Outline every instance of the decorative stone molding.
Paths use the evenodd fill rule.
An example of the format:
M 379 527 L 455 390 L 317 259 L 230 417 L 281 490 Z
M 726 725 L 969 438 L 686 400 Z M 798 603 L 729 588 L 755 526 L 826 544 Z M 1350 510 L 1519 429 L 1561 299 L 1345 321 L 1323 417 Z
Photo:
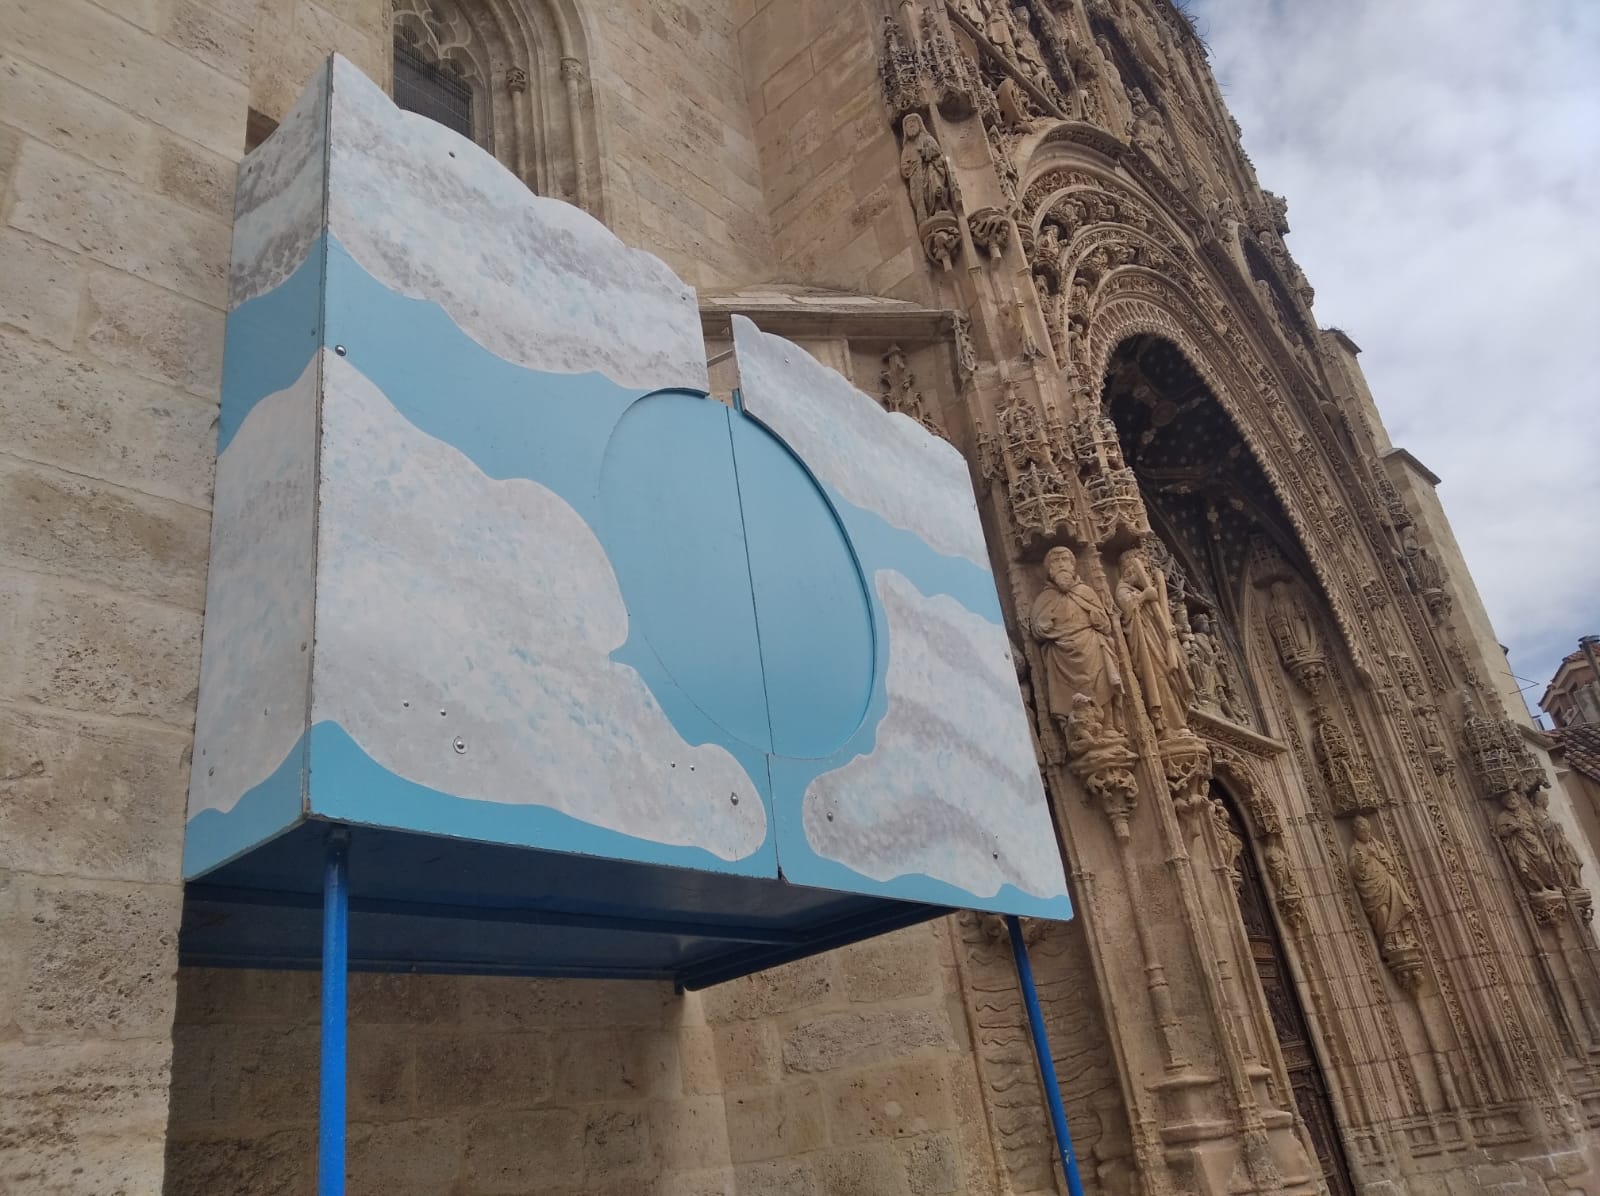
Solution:
M 1095 542 L 1103 547 L 1137 543 L 1150 534 L 1148 519 L 1135 474 L 1125 463 L 1115 426 L 1107 417 L 1096 417 L 1077 425 L 1072 434 L 1074 454 L 1083 477 L 1093 519 Z
M 904 351 L 899 344 L 892 344 L 883 357 L 883 368 L 880 378 L 882 389 L 882 402 L 885 409 L 905 415 L 915 420 L 928 431 L 944 439 L 948 439 L 947 433 L 929 413 L 926 402 L 910 368 Z
M 1057 448 L 1065 439 L 1039 412 L 1037 406 L 1013 383 L 1005 384 L 1005 399 L 996 414 L 997 433 L 981 433 L 979 445 L 982 472 L 991 479 L 1004 482 L 1017 528 L 1023 539 L 1078 539 L 1075 501 L 1067 474 L 1058 461 Z
M 1365 757 L 1354 745 L 1331 711 L 1325 706 L 1318 705 L 1313 711 L 1313 738 L 1315 755 L 1335 816 L 1344 817 L 1375 811 L 1380 805 L 1378 793 Z
M 923 61 L 916 48 L 907 38 L 895 17 L 885 16 L 883 23 L 883 47 L 880 62 L 880 71 L 886 104 L 893 124 L 900 126 L 908 115 L 923 110 L 927 104 L 923 72 Z
M 1002 256 L 1010 238 L 1011 222 L 1006 213 L 997 207 L 983 207 L 968 216 L 969 227 L 974 244 L 992 260 L 997 260 Z

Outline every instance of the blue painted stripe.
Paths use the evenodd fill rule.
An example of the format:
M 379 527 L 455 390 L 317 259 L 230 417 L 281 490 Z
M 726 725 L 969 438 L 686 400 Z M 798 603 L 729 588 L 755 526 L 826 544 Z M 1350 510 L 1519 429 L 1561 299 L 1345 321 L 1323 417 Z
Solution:
M 311 768 L 315 811 L 319 816 L 342 822 L 416 831 L 442 836 L 746 876 L 776 876 L 771 818 L 765 843 L 753 855 L 729 862 L 700 847 L 662 843 L 599 827 L 543 805 L 502 803 L 454 796 L 397 776 L 377 763 L 335 722 L 323 721 L 311 728 Z
M 283 760 L 267 778 L 246 792 L 229 811 L 205 808 L 188 819 L 184 841 L 183 868 L 185 879 L 195 879 L 273 838 L 302 820 L 304 805 L 304 769 L 308 747 L 307 738 L 303 733 Z
M 300 376 L 322 342 L 326 239 L 321 237 L 311 245 L 305 259 L 282 283 L 236 307 L 226 320 L 218 441 L 219 456 L 228 446 L 251 410 L 264 398 L 292 385 Z
M 330 829 L 324 869 L 318 1136 L 318 1196 L 344 1196 L 346 1175 L 347 1039 L 347 1006 L 349 935 L 348 831 L 343 827 Z

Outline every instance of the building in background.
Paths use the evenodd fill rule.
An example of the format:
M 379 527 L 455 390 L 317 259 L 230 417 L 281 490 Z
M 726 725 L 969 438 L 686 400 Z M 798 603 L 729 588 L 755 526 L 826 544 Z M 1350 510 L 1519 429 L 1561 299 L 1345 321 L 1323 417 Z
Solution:
M 1111 1194 L 1600 1192 L 1600 954 L 1593 934 L 1594 806 L 1533 730 L 1423 465 L 1389 440 L 1348 335 L 1316 325 L 1311 286 L 1286 248 L 1287 204 L 1260 186 L 1192 28 L 1169 0 L 8 0 L 0 20 L 0 890 L 0 1190 L 45 1194 L 309 1192 L 318 1050 L 314 974 L 180 966 L 182 832 L 196 695 L 235 167 L 277 125 L 325 54 L 343 53 L 410 109 L 472 138 L 535 191 L 581 206 L 697 286 L 714 388 L 726 390 L 730 315 L 796 340 L 888 406 L 940 430 L 969 460 L 1080 916 L 1034 927 L 1035 961 L 1089 1191 Z M 645 982 L 408 975 L 357 976 L 352 992 L 352 1191 L 404 1193 L 1016 1194 L 1061 1191 L 1008 947 L 993 921 L 964 914 L 687 997 Z
M 1597 662 L 1597 655 L 1600 651 L 1600 637 L 1586 636 L 1581 639 L 1579 648 L 1563 658 L 1540 700 L 1540 709 L 1552 719 L 1553 724 L 1558 730 L 1583 725 L 1600 725 L 1600 666 Z

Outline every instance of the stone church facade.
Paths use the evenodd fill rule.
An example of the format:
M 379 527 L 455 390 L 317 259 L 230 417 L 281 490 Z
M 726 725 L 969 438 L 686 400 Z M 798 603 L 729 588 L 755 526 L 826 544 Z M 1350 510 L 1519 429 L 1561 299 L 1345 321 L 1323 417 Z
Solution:
M 1531 726 L 1423 466 L 1389 441 L 1347 335 L 1315 324 L 1311 287 L 1286 248 L 1286 203 L 1260 187 L 1192 27 L 1164 0 L 3 0 L 0 35 L 0 1191 L 36 1194 L 309 1193 L 315 1157 L 316 976 L 179 965 L 181 835 L 198 666 L 235 164 L 274 127 L 324 54 L 343 53 L 410 107 L 470 135 L 535 190 L 582 206 L 698 287 L 714 386 L 737 386 L 724 355 L 734 312 L 792 339 L 957 446 L 970 462 L 1079 917 L 1029 931 L 1086 1190 L 1108 1196 L 1196 1193 L 1600 1193 L 1600 953 L 1592 928 L 1596 849 Z M 351 983 L 353 1193 L 980 1194 L 1063 1192 L 1008 945 L 995 920 L 962 914 L 685 997 L 646 982 L 358 975 Z

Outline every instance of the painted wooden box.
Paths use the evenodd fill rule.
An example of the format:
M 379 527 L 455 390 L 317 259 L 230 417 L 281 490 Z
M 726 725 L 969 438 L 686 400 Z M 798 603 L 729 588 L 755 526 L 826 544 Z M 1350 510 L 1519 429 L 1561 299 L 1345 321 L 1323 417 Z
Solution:
M 354 966 L 665 975 L 702 983 L 959 906 L 1065 919 L 1071 911 L 966 468 L 957 452 L 787 342 L 735 321 L 739 390 L 733 407 L 710 398 L 696 296 L 658 259 L 622 244 L 584 211 L 540 197 L 473 143 L 395 106 L 349 63 L 334 57 L 271 138 L 243 162 L 238 186 L 210 574 L 185 860 L 190 889 L 183 953 L 192 962 L 311 962 L 321 840 L 329 823 L 350 826 Z

